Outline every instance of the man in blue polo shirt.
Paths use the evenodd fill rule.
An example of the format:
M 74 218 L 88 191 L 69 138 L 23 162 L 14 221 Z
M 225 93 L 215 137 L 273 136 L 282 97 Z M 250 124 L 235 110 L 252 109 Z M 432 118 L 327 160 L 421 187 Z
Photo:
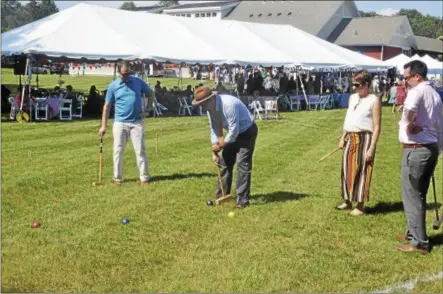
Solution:
M 115 115 L 113 128 L 114 146 L 114 184 L 121 184 L 123 179 L 123 153 L 129 136 L 130 137 L 136 154 L 137 164 L 139 171 L 141 184 L 145 184 L 149 183 L 149 179 L 148 162 L 144 139 L 144 124 L 142 116 L 142 92 L 153 100 L 155 96 L 154 91 L 141 79 L 131 75 L 130 70 L 130 65 L 126 62 L 121 62 L 118 68 L 118 78 L 109 85 L 106 95 L 102 118 L 102 125 L 99 131 L 99 136 L 103 136 L 106 132 L 107 122 L 109 115 L 111 103 L 115 103 Z

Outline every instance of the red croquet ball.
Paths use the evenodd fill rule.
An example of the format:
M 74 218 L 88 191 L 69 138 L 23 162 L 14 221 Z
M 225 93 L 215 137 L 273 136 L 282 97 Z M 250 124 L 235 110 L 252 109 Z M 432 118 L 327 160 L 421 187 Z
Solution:
M 34 221 L 31 226 L 33 228 L 39 228 L 41 226 L 40 222 L 36 221 Z

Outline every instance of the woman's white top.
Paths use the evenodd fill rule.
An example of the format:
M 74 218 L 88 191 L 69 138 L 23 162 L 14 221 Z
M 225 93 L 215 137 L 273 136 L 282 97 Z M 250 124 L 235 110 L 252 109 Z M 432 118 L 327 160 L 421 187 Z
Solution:
M 349 99 L 348 108 L 344 124 L 344 131 L 349 132 L 364 132 L 366 131 L 373 132 L 373 106 L 376 101 L 378 97 L 370 93 L 366 98 L 362 98 L 356 93 L 351 95 Z

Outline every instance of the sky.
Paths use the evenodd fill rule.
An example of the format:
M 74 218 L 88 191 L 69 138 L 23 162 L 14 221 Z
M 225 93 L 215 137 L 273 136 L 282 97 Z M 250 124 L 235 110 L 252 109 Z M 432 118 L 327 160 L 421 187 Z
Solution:
M 382 15 L 391 15 L 403 8 L 408 9 L 416 9 L 423 14 L 428 14 L 442 18 L 443 16 L 443 1 L 437 1 L 355 1 L 356 4 L 359 10 L 368 11 L 374 11 Z M 81 2 L 117 8 L 125 1 L 54 1 L 61 11 Z M 136 6 L 149 6 L 157 4 L 159 1 L 133 1 Z M 202 1 L 180 1 L 181 4 L 200 2 Z

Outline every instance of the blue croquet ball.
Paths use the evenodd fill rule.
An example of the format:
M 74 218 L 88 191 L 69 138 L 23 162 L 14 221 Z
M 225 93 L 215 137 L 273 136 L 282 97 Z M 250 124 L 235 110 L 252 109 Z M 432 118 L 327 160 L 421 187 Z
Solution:
M 123 218 L 121 221 L 122 224 L 128 224 L 130 222 L 128 218 Z
M 206 206 L 213 206 L 214 204 L 212 200 L 208 200 L 206 204 L 208 205 Z

